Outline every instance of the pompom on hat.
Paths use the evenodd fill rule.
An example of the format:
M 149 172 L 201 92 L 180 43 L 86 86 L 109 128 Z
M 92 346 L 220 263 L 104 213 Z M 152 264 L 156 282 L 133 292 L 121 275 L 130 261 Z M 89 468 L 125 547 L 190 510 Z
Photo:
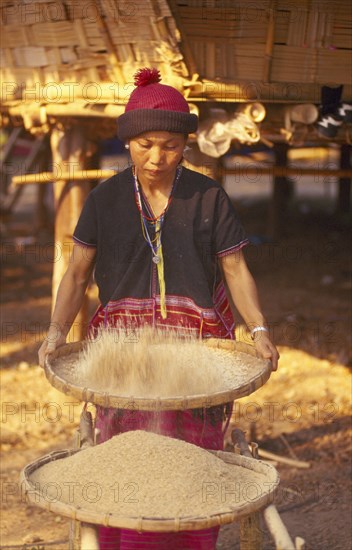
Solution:
M 195 114 L 191 114 L 187 102 L 181 93 L 173 87 L 166 85 L 160 83 L 160 74 L 157 69 L 143 68 L 136 72 L 134 76 L 134 83 L 136 87 L 131 94 L 125 109 L 125 113 L 118 118 L 118 135 L 120 139 L 127 140 L 149 131 L 166 131 L 176 133 L 188 134 L 196 131 L 198 126 L 198 118 Z

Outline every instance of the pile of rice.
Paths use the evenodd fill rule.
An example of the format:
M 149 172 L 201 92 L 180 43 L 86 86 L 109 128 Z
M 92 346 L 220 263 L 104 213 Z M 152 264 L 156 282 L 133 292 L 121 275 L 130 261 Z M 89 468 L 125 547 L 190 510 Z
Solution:
M 71 456 L 48 463 L 31 473 L 30 480 L 33 487 L 40 491 L 43 498 L 51 502 L 58 500 L 81 508 L 105 514 L 110 513 L 125 517 L 172 518 L 190 516 L 197 517 L 228 512 L 260 497 L 264 491 L 263 475 L 240 466 L 228 464 L 213 454 L 190 443 L 144 431 L 136 430 L 118 435 L 102 444 L 82 450 Z

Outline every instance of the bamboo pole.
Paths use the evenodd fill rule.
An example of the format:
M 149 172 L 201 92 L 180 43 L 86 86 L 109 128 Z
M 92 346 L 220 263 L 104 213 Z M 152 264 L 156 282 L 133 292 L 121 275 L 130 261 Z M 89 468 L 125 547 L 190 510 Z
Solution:
M 285 527 L 275 506 L 272 504 L 265 508 L 263 512 L 264 519 L 269 530 L 275 542 L 277 549 L 291 550 L 295 550 L 295 546 Z
M 231 174 L 244 176 L 249 175 L 270 175 L 276 177 L 284 177 L 301 175 L 302 176 L 325 176 L 351 178 L 352 176 L 352 169 L 348 168 L 341 168 L 334 170 L 326 168 L 306 168 L 282 166 L 263 167 L 259 166 L 256 167 L 248 165 L 242 165 L 235 169 L 226 169 L 224 173 L 231 175 Z
M 274 453 L 267 451 L 264 449 L 259 449 L 258 454 L 259 452 L 259 456 L 267 459 L 272 460 L 283 463 L 293 467 L 304 469 L 309 469 L 312 465 L 308 462 L 299 460 L 291 458 L 283 457 Z
M 78 170 L 74 164 L 71 170 L 65 170 L 61 172 L 60 167 L 56 165 L 57 172 L 44 172 L 36 174 L 30 174 L 14 176 L 12 180 L 12 185 L 39 184 L 48 183 L 48 182 L 57 180 L 62 181 L 83 181 L 95 179 L 106 179 L 116 174 L 115 170 L 110 169 Z
M 256 166 L 258 167 L 244 165 L 229 169 L 222 167 L 221 172 L 222 176 L 231 175 L 239 175 L 243 177 L 247 175 L 251 175 L 290 176 L 314 176 L 319 184 L 318 176 L 342 178 L 352 178 L 352 168 L 344 168 L 333 170 L 326 168 L 310 168 L 288 167 L 276 166 L 268 167 Z M 55 181 L 59 177 L 60 181 L 84 181 L 88 179 L 107 179 L 118 173 L 114 170 L 110 169 L 84 170 L 73 169 L 72 171 L 63 171 L 59 173 L 45 172 L 34 174 L 23 174 L 12 177 L 12 185 L 37 184 L 47 183 L 51 181 Z M 189 159 L 185 161 L 185 166 L 193 166 L 193 169 L 208 174 L 216 174 L 216 163 L 212 157 L 204 156 L 204 158 L 194 158 L 195 153 L 188 153 Z

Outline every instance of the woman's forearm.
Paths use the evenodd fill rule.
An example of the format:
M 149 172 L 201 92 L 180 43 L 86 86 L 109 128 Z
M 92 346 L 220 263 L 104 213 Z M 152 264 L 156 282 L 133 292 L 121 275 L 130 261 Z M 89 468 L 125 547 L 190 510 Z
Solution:
M 230 278 L 230 284 L 228 284 L 232 299 L 233 299 L 235 306 L 245 322 L 248 328 L 251 329 L 257 326 L 265 326 L 266 324 L 265 318 L 262 312 L 260 304 L 256 285 L 251 275 L 244 275 L 235 282 Z
M 75 245 L 68 266 L 67 270 L 63 277 L 58 289 L 55 306 L 50 325 L 49 332 L 50 336 L 54 335 L 56 330 L 58 338 L 66 337 L 82 305 L 89 280 L 95 264 L 95 258 L 96 252 L 95 248 L 89 248 Z
M 245 260 L 241 251 L 237 253 L 221 258 L 221 264 L 228 287 L 235 306 L 245 322 L 250 331 L 257 327 L 254 345 L 260 356 L 271 361 L 272 370 L 276 371 L 278 364 L 279 354 L 275 346 L 271 341 L 267 331 L 262 331 L 260 327 L 266 327 L 266 322 L 260 306 L 256 284 L 252 276 L 247 267 Z
M 238 254 L 224 257 L 221 263 L 228 288 L 235 306 L 249 329 L 255 326 L 265 326 L 266 322 L 260 305 L 257 288 L 254 280 L 246 265 L 242 254 Z
M 94 248 L 85 248 L 75 244 L 67 270 L 60 283 L 57 294 L 55 306 L 47 335 L 38 352 L 39 360 L 39 364 L 44 367 L 46 354 L 53 352 L 59 346 L 63 345 L 66 341 L 66 337 L 82 305 L 87 286 L 95 263 L 95 256 L 96 252 Z
M 59 286 L 54 311 L 51 320 L 49 329 L 49 333 L 59 332 L 62 336 L 66 337 L 82 305 L 89 279 L 78 280 L 74 273 L 72 273 L 68 270 L 65 274 Z

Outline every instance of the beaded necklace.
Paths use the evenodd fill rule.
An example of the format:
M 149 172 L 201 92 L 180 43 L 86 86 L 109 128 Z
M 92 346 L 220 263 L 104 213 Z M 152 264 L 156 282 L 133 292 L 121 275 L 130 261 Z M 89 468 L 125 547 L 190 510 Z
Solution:
M 135 167 L 134 166 L 133 171 L 135 194 L 135 199 L 140 215 L 141 224 L 143 237 L 147 242 L 152 252 L 152 261 L 156 264 L 160 291 L 160 305 L 162 318 L 165 319 L 167 315 L 166 310 L 165 297 L 166 291 L 165 287 L 164 268 L 164 263 L 161 239 L 162 229 L 166 213 L 172 200 L 174 190 L 182 171 L 182 167 L 178 166 L 170 194 L 166 204 L 161 214 L 156 217 L 148 217 L 143 210 L 142 199 Z M 148 223 L 154 227 L 155 234 L 154 238 L 151 238 L 148 228 Z

